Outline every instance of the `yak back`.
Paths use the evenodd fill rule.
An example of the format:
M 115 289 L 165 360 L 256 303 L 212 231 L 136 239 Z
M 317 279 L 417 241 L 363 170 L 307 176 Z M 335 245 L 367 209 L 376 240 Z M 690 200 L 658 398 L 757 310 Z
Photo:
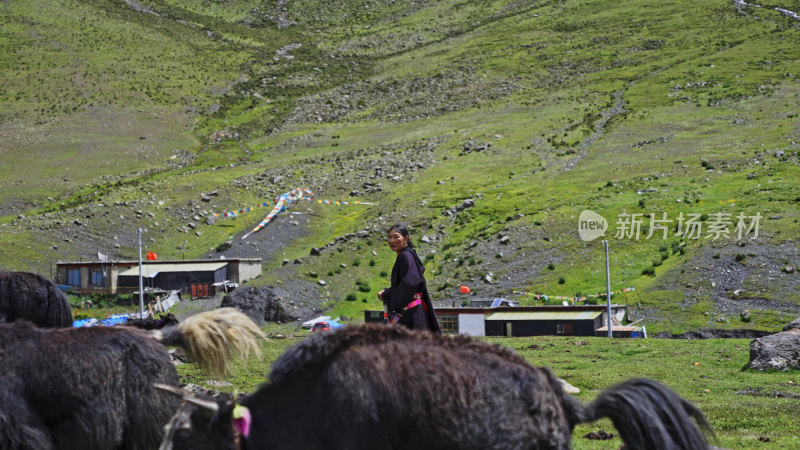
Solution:
M 268 384 L 242 403 L 252 411 L 253 422 L 247 448 L 269 447 L 279 449 L 328 447 L 354 449 L 524 448 L 557 449 L 569 448 L 574 421 L 572 407 L 576 405 L 563 390 L 549 369 L 533 367 L 510 349 L 465 337 L 445 337 L 425 332 L 372 324 L 315 334 L 284 353 L 273 365 Z M 313 432 L 309 431 L 308 424 L 314 424 Z
M 25 272 L 10 272 L 0 271 L 0 322 L 12 322 L 16 320 L 26 320 L 40 327 L 72 327 L 72 312 L 66 295 L 52 282 L 36 274 Z
M 27 434 L 48 437 L 57 448 L 83 450 L 90 448 L 153 448 L 158 446 L 163 427 L 180 404 L 179 399 L 153 388 L 155 382 L 178 385 L 177 374 L 164 347 L 139 330 L 122 327 L 101 327 L 66 329 L 40 329 L 26 322 L 0 324 L 0 406 L 0 423 L 7 422 L 0 429 L 0 448 L 16 447 L 5 442 Z M 19 415 L 13 418 L 3 417 L 3 411 L 16 411 Z
M 377 349 L 385 344 L 420 345 L 434 348 L 438 351 L 451 351 L 468 352 L 476 354 L 491 354 L 510 363 L 519 364 L 530 367 L 526 361 L 509 348 L 484 342 L 464 336 L 444 336 L 424 331 L 415 331 L 402 327 L 389 327 L 377 324 L 368 324 L 361 326 L 352 326 L 344 327 L 328 333 L 316 333 L 286 351 L 274 362 L 269 378 L 271 382 L 277 383 L 294 376 L 299 372 L 305 372 L 311 366 L 323 365 L 334 359 L 341 353 L 352 347 L 364 346 Z

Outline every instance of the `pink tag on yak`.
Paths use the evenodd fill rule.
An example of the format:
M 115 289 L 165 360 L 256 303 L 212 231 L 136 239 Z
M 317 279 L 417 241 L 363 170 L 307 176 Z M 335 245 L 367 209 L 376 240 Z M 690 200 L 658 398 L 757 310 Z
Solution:
M 250 427 L 251 423 L 251 414 L 248 408 L 237 404 L 233 410 L 233 425 L 237 432 L 242 436 L 246 438 L 249 436 Z

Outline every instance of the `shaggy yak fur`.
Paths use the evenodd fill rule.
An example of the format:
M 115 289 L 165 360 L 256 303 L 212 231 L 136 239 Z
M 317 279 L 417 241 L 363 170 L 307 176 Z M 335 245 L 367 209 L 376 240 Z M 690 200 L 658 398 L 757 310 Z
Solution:
M 24 272 L 0 272 L 0 322 L 12 322 L 18 320 L 26 320 L 40 327 L 71 327 L 73 322 L 71 308 L 65 294 L 52 282 L 36 274 Z
M 102 449 L 137 449 L 156 448 L 162 439 L 164 426 L 180 405 L 180 399 L 153 388 L 156 382 L 179 386 L 177 373 L 164 345 L 181 345 L 201 366 L 211 371 L 224 372 L 230 353 L 237 353 L 244 357 L 259 352 L 258 339 L 264 335 L 250 319 L 230 307 L 194 315 L 179 325 L 151 331 L 125 327 L 102 327 L 59 329 L 41 329 L 27 322 L 0 324 L 0 449 L 70 449 L 79 450 Z
M 464 337 L 451 338 L 384 326 L 368 325 L 315 334 L 287 351 L 274 363 L 268 384 L 239 403 L 248 408 L 253 418 L 248 437 L 243 439 L 242 448 L 301 449 L 569 449 L 574 425 L 610 416 L 628 449 L 707 449 L 706 433 L 713 434 L 701 411 L 661 384 L 647 379 L 630 380 L 608 389 L 588 405 L 565 393 L 550 369 L 533 367 L 508 348 Z M 232 402 L 211 402 L 209 411 L 185 404 L 171 420 L 162 449 L 188 450 L 232 448 Z

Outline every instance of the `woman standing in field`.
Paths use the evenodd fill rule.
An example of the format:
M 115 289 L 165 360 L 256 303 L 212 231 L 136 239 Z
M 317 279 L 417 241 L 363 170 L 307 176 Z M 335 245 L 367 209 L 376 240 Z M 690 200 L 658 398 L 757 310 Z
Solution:
M 382 290 L 378 293 L 378 297 L 385 305 L 388 312 L 388 322 L 390 326 L 400 324 L 409 328 L 419 330 L 426 330 L 436 333 L 441 332 L 427 288 L 426 281 L 423 275 L 425 270 L 421 261 L 414 250 L 406 226 L 397 224 L 388 231 L 387 241 L 389 246 L 397 255 L 391 274 L 391 287 Z

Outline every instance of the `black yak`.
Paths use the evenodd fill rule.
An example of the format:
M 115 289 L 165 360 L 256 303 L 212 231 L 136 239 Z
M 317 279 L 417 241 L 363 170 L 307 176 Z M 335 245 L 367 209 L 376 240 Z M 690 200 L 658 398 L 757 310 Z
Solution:
M 146 330 L 161 329 L 167 326 L 173 325 L 177 325 L 179 322 L 176 316 L 171 313 L 162 314 L 159 314 L 159 319 L 151 318 L 146 318 L 142 319 L 134 317 L 129 317 L 123 325 L 138 328 Z
M 534 367 L 508 348 L 464 337 L 449 338 L 392 327 L 365 325 L 316 334 L 290 349 L 275 361 L 267 384 L 235 406 L 232 402 L 210 402 L 187 395 L 186 400 L 204 405 L 208 411 L 186 403 L 173 418 L 161 449 L 189 450 L 232 448 L 234 440 L 241 440 L 241 448 L 302 449 L 560 449 L 569 449 L 574 425 L 610 416 L 628 449 L 708 449 L 705 433 L 712 433 L 701 411 L 661 384 L 645 379 L 631 380 L 608 389 L 588 405 L 565 393 L 550 369 Z M 248 414 L 252 419 L 248 427 L 243 425 Z
M 259 353 L 258 339 L 264 335 L 251 320 L 231 307 L 193 315 L 179 325 L 148 331 L 127 327 L 103 327 L 56 329 L 38 328 L 27 322 L 0 324 L 0 449 L 137 449 L 156 448 L 161 441 L 164 427 L 180 405 L 180 399 L 153 388 L 155 382 L 178 386 L 178 375 L 164 345 L 180 345 L 201 366 L 213 372 L 226 372 L 228 358 L 233 352 L 245 357 L 252 353 Z
M 73 323 L 71 308 L 65 294 L 52 282 L 36 274 L 24 272 L 0 272 L 0 322 L 12 322 L 18 320 L 26 320 L 40 327 L 71 327 Z

